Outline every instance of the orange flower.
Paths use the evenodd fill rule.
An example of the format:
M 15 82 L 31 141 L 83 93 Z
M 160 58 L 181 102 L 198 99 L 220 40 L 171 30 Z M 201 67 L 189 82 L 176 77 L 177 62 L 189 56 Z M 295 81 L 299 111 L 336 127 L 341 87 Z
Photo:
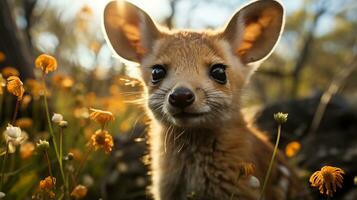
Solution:
M 298 153 L 301 148 L 301 144 L 298 142 L 297 141 L 293 141 L 293 142 L 288 143 L 285 149 L 285 153 L 288 158 L 289 156 L 289 158 L 294 156 Z
M 93 112 L 90 113 L 90 119 L 91 119 L 96 122 L 104 126 L 107 122 L 112 121 L 115 119 L 114 115 L 110 112 L 109 111 L 105 111 L 97 109 L 90 108 L 92 109 L 89 110 Z
M 88 191 L 88 190 L 85 186 L 81 185 L 78 185 L 72 190 L 71 195 L 71 196 L 75 198 L 76 199 L 81 199 L 85 197 Z
M 91 146 L 95 148 L 95 150 L 98 150 L 99 148 L 103 148 L 106 153 L 110 153 L 112 150 L 112 148 L 114 145 L 112 136 L 107 132 L 109 131 L 101 130 L 102 129 L 98 130 L 91 136 L 90 142 Z
M 40 181 L 39 186 L 40 190 L 51 190 L 55 188 L 56 180 L 56 178 L 54 177 L 49 176 L 44 179 Z
M 32 157 L 33 153 L 35 149 L 35 145 L 31 142 L 27 142 L 23 144 L 20 147 L 20 155 L 22 159 L 27 159 L 31 157 Z
M 2 75 L 6 78 L 12 76 L 19 76 L 20 74 L 19 72 L 16 68 L 8 66 L 2 69 Z
M 8 81 L 7 88 L 9 92 L 13 94 L 15 96 L 17 96 L 19 102 L 22 98 L 24 93 L 24 89 L 23 84 L 19 77 L 15 76 L 11 76 L 7 79 Z
M 320 171 L 317 171 L 310 176 L 309 183 L 310 181 L 312 187 L 318 187 L 319 189 L 321 194 L 325 194 L 330 197 L 332 197 L 334 192 L 336 192 L 336 187 L 342 188 L 343 178 L 343 174 L 345 174 L 343 170 L 337 167 L 327 166 L 323 166 Z
M 31 118 L 21 118 L 17 120 L 16 119 L 15 125 L 23 129 L 26 128 L 30 128 L 32 126 L 33 122 Z
M 2 52 L 0 50 L 0 62 L 2 62 L 6 59 L 6 55 Z
M 48 72 L 51 72 L 56 70 L 57 68 L 57 60 L 53 57 L 49 55 L 45 54 L 42 54 L 36 58 L 35 63 L 36 68 L 38 68 L 42 70 L 45 74 L 48 74 Z
M 41 191 L 49 197 L 51 198 L 55 198 L 55 193 L 51 190 L 55 189 L 56 179 L 57 178 L 49 176 L 47 177 L 43 180 L 40 181 L 39 186 L 40 191 Z

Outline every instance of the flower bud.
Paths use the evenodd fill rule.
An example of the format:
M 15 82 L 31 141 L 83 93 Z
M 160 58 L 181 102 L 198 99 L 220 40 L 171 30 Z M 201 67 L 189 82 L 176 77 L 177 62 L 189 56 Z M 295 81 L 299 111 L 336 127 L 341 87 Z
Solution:
M 71 161 L 72 160 L 74 159 L 74 154 L 70 152 L 67 154 L 67 160 Z
M 66 128 L 68 126 L 68 122 L 63 120 L 59 122 L 59 126 L 62 128 Z
M 57 124 L 59 124 L 62 120 L 63 122 L 63 116 L 61 114 L 55 113 L 54 113 L 52 117 L 52 122 L 53 122 Z
M 274 118 L 277 123 L 282 124 L 286 122 L 288 118 L 288 114 L 286 113 L 279 112 L 274 114 Z
M 49 149 L 49 142 L 45 140 L 39 140 L 36 144 L 37 148 L 40 150 L 45 150 Z

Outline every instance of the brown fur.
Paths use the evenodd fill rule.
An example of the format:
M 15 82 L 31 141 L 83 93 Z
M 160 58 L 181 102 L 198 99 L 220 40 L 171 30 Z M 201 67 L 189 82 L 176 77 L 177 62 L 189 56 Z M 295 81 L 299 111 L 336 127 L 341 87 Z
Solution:
M 216 31 L 166 30 L 157 27 L 148 15 L 140 9 L 127 2 L 111 3 L 107 6 L 104 16 L 104 26 L 108 41 L 113 49 L 123 58 L 140 63 L 143 80 L 146 86 L 148 114 L 151 119 L 149 135 L 152 177 L 152 185 L 151 190 L 155 200 L 180 200 L 187 199 L 188 194 L 195 193 L 195 199 L 203 200 L 208 199 L 216 200 L 241 199 L 254 200 L 259 198 L 261 188 L 253 187 L 250 183 L 251 176 L 237 178 L 243 163 L 253 163 L 256 167 L 255 175 L 262 185 L 272 153 L 272 145 L 260 137 L 257 131 L 248 127 L 242 116 L 240 101 L 243 89 L 257 66 L 256 62 L 266 58 L 272 50 L 280 35 L 284 23 L 282 7 L 276 1 L 266 0 L 255 2 L 245 7 L 234 15 L 225 29 Z M 279 155 L 273 170 L 265 197 L 268 200 L 299 199 L 302 193 L 298 179 L 283 157 Z M 184 111 L 192 113 L 205 113 L 201 116 L 191 119 L 176 119 L 173 115 L 177 110 L 168 104 L 168 94 L 177 87 L 187 87 L 195 93 L 196 101 Z M 223 63 L 227 66 L 226 71 L 228 83 L 220 84 L 214 81 L 209 75 L 210 66 L 217 63 Z M 158 84 L 151 83 L 151 67 L 158 64 L 165 65 L 167 76 Z

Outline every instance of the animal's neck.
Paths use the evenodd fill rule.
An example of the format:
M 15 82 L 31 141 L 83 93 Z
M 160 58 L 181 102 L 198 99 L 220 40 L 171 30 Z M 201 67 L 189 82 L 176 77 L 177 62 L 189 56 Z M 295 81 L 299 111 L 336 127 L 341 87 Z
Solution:
M 213 146 L 219 135 L 218 130 L 216 131 L 209 129 L 183 129 L 175 127 L 169 126 L 171 127 L 163 127 L 162 138 L 163 146 L 165 153 L 171 153 L 176 154 L 181 152 L 190 151 L 194 151 L 202 146 L 206 147 Z

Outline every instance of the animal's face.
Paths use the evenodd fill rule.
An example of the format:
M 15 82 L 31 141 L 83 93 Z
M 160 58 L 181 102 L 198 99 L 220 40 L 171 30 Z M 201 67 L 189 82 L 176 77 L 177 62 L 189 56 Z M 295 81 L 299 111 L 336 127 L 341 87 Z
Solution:
M 245 7 L 235 14 L 224 29 L 217 31 L 205 31 L 201 32 L 187 31 L 176 31 L 160 30 L 145 12 L 128 2 L 110 2 L 106 8 L 104 15 L 104 27 L 109 41 L 113 49 L 123 58 L 140 63 L 143 79 L 147 87 L 148 99 L 148 105 L 155 117 L 161 122 L 182 127 L 206 127 L 218 125 L 231 118 L 239 112 L 240 91 L 255 69 L 252 63 L 263 59 L 269 55 L 279 38 L 283 25 L 283 7 L 275 1 L 269 0 L 262 0 L 253 3 Z
M 167 33 L 160 39 L 155 44 L 151 55 L 143 60 L 141 66 L 143 77 L 148 89 L 148 103 L 149 107 L 157 118 L 179 126 L 202 126 L 206 127 L 210 124 L 229 118 L 232 111 L 235 96 L 239 96 L 239 88 L 243 86 L 244 79 L 243 70 L 243 65 L 239 63 L 237 59 L 232 59 L 232 55 L 224 47 L 224 42 L 219 41 L 218 37 L 214 34 L 191 32 L 183 32 Z

